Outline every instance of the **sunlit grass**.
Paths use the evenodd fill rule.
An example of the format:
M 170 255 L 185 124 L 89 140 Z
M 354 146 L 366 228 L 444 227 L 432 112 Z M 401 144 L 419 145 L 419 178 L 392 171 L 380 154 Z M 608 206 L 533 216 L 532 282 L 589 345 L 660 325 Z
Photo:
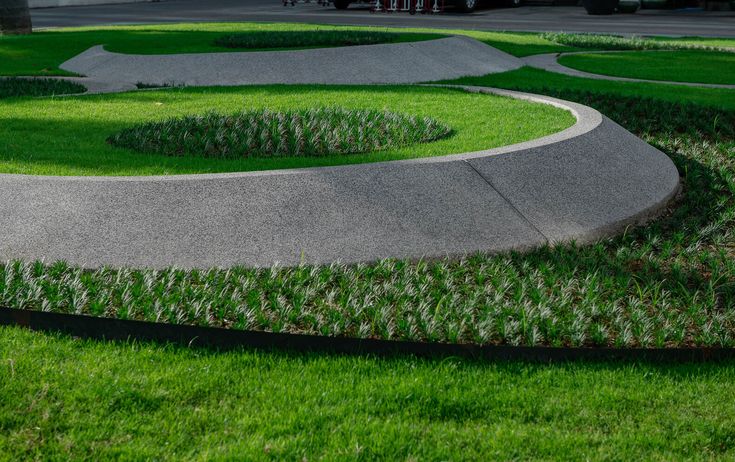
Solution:
M 551 106 L 489 95 L 467 93 L 459 90 L 402 86 L 362 87 L 289 86 L 261 86 L 234 88 L 179 88 L 156 91 L 140 91 L 121 94 L 47 99 L 15 99 L 0 101 L 0 172 L 61 175 L 142 175 L 244 171 L 346 164 L 443 155 L 478 150 L 520 142 L 559 131 L 574 123 L 574 117 L 568 112 Z M 393 111 L 415 117 L 429 117 L 453 129 L 451 136 L 432 142 L 359 154 L 306 157 L 219 159 L 190 156 L 184 157 L 145 154 L 112 146 L 106 141 L 109 136 L 133 125 L 188 115 L 201 115 L 213 110 L 224 113 L 268 109 L 272 111 L 298 110 L 337 105 L 346 109 Z

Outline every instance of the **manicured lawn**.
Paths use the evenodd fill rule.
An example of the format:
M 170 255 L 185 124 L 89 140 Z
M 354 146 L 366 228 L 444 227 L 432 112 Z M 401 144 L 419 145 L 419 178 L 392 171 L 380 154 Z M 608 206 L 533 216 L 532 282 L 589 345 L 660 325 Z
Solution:
M 456 359 L 376 358 L 252 351 L 220 353 L 205 350 L 137 344 L 93 342 L 0 327 L 0 458 L 7 460 L 536 460 L 729 460 L 735 457 L 735 406 L 728 397 L 735 395 L 735 364 L 673 365 L 586 363 L 539 365 L 520 363 L 482 363 Z
M 563 75 L 529 67 L 524 67 L 514 71 L 477 77 L 467 77 L 448 82 L 452 83 L 514 89 L 540 93 L 563 91 L 588 92 L 600 95 L 616 95 L 629 98 L 641 97 L 674 103 L 691 103 L 704 106 L 728 109 L 735 109 L 735 90 L 686 87 L 652 83 L 635 83 L 588 79 Z
M 0 172 L 60 175 L 141 175 L 241 171 L 343 164 L 443 155 L 478 150 L 520 142 L 556 132 L 574 124 L 571 113 L 550 106 L 489 95 L 473 94 L 451 89 L 387 86 L 383 87 L 261 86 L 234 88 L 195 88 L 134 92 L 110 95 L 39 99 L 11 99 L 0 101 Z M 208 159 L 197 156 L 175 157 L 141 153 L 113 146 L 105 141 L 112 134 L 143 121 L 151 121 L 188 114 L 202 114 L 215 109 L 221 113 L 233 113 L 247 109 L 267 108 L 273 111 L 337 105 L 346 108 L 391 110 L 406 114 L 431 117 L 453 129 L 452 136 L 434 142 L 362 154 L 301 157 L 226 159 Z
M 653 80 L 667 80 L 671 81 L 722 84 L 735 84 L 735 53 L 707 51 L 679 50 L 681 51 L 638 51 L 607 53 L 588 53 L 563 56 L 558 60 L 563 65 L 580 70 L 605 75 Z

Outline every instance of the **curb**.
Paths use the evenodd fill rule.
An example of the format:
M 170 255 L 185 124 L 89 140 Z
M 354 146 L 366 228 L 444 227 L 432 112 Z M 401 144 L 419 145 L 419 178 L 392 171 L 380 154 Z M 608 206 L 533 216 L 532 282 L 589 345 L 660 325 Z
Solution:
M 82 338 L 108 341 L 131 340 L 173 344 L 189 347 L 208 347 L 224 351 L 239 348 L 250 348 L 268 350 L 284 350 L 347 354 L 351 355 L 398 356 L 408 355 L 429 358 L 456 357 L 488 361 L 521 361 L 551 363 L 574 361 L 634 361 L 679 363 L 692 362 L 712 362 L 735 359 L 735 348 L 704 347 L 678 348 L 557 347 L 456 344 L 317 336 L 313 335 L 238 330 L 213 327 L 205 327 L 97 317 L 85 315 L 46 312 L 22 309 L 0 308 L 0 325 L 24 327 L 34 331 L 49 332 L 58 332 Z

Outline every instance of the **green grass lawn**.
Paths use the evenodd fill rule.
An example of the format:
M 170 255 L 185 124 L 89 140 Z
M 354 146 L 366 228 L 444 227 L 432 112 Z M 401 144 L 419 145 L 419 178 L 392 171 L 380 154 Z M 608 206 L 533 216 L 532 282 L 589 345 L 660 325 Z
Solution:
M 231 87 L 174 89 L 106 95 L 39 99 L 9 99 L 0 101 L 0 172 L 59 175 L 144 175 L 242 171 L 358 163 L 441 155 L 486 149 L 532 139 L 559 131 L 575 123 L 571 113 L 551 106 L 489 95 L 473 94 L 451 89 L 388 86 L 380 87 L 259 86 L 235 88 Z M 221 113 L 233 113 L 247 109 L 267 108 L 274 111 L 334 105 L 347 108 L 390 110 L 411 115 L 429 116 L 449 126 L 454 131 L 450 137 L 434 142 L 361 154 L 302 157 L 215 159 L 196 156 L 176 157 L 140 153 L 110 145 L 105 140 L 112 134 L 141 122 L 189 114 L 202 114 L 215 109 Z
M 735 455 L 735 405 L 727 398 L 735 394 L 735 364 L 673 365 L 586 363 L 539 365 L 520 363 L 485 363 L 455 359 L 427 360 L 410 357 L 381 359 L 350 356 L 250 351 L 219 352 L 146 344 L 91 342 L 0 327 L 0 460 L 527 460 L 731 460 Z
M 719 84 L 735 84 L 735 53 L 708 51 L 680 50 L 678 51 L 637 51 L 606 53 L 588 53 L 563 56 L 559 58 L 559 63 L 572 68 L 593 73 L 613 76 L 655 80 Z

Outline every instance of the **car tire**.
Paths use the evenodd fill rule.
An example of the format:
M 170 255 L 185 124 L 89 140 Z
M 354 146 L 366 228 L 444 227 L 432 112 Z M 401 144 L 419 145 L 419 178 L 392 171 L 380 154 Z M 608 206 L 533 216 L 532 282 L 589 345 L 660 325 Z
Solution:
M 336 9 L 340 10 L 344 10 L 348 8 L 350 1 L 344 0 L 334 0 L 333 3 Z
M 522 0 L 506 0 L 506 3 L 508 7 L 516 8 L 521 6 Z
M 464 13 L 470 13 L 474 11 L 476 7 L 477 3 L 477 0 L 457 0 L 456 7 L 457 5 L 458 10 Z

